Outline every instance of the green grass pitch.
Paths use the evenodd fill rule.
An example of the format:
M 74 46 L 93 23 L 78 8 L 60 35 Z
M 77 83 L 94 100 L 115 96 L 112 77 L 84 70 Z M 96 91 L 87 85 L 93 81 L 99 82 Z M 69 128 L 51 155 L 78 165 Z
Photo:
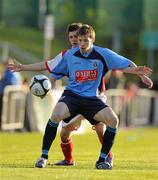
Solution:
M 120 129 L 114 145 L 113 150 L 115 157 L 114 162 L 114 166 L 113 170 L 96 170 L 94 167 L 99 154 L 100 149 L 100 145 L 94 131 L 90 133 L 85 134 L 81 135 L 73 135 L 74 147 L 74 154 L 76 166 L 70 167 L 57 167 L 52 165 L 48 165 L 47 168 L 42 169 L 38 169 L 34 167 L 35 160 L 40 156 L 41 148 L 42 134 L 38 133 L 0 133 L 0 180 L 8 180 L 17 179 L 22 180 L 29 179 L 48 180 L 61 179 L 76 180 L 80 179 L 87 180 L 103 180 L 101 179 L 110 180 L 158 180 L 158 128 L 139 128 L 137 129 Z M 49 158 L 49 162 L 53 163 L 59 160 L 64 159 L 60 149 L 60 144 L 59 133 L 50 151 Z

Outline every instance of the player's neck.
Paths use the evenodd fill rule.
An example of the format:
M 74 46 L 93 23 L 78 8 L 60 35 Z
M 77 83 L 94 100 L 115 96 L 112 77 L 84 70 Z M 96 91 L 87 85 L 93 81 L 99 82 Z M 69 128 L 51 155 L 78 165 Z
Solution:
M 91 52 L 93 49 L 93 45 L 88 49 L 84 50 L 80 49 L 80 52 L 83 54 L 87 54 L 91 53 Z

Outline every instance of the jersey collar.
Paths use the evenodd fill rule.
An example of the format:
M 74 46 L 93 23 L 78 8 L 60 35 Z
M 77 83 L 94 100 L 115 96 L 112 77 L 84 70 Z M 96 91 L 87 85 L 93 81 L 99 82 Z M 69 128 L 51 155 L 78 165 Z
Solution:
M 85 56 L 83 57 L 88 57 L 90 53 L 91 53 L 93 49 L 93 45 L 92 44 L 91 49 L 89 52 L 85 53 L 84 53 L 80 51 L 81 55 Z

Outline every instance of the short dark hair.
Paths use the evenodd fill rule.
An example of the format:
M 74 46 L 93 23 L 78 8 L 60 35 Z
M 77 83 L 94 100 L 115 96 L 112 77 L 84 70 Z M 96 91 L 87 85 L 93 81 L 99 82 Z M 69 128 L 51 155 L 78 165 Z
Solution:
M 79 29 L 78 32 L 78 36 L 82 35 L 80 36 L 84 35 L 82 36 L 89 34 L 90 38 L 95 39 L 95 32 L 92 26 L 91 26 L 87 24 L 83 24 Z
M 82 23 L 73 23 L 69 25 L 68 25 L 66 33 L 67 31 L 67 33 L 79 30 L 82 25 Z

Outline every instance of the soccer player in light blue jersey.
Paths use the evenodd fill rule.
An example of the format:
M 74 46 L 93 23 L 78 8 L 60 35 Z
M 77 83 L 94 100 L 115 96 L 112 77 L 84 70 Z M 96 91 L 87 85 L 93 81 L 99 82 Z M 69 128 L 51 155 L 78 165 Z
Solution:
M 71 136 L 73 131 L 78 129 L 81 125 L 81 123 L 85 118 L 81 115 L 79 114 L 73 118 L 69 117 L 70 118 L 65 120 L 67 121 L 62 121 L 61 126 L 62 126 L 60 134 L 61 140 L 61 148 L 64 156 L 64 160 L 61 160 L 55 163 L 55 165 L 64 166 L 70 166 L 75 165 L 75 162 L 73 156 L 73 147 L 72 138 Z M 67 29 L 68 37 L 70 43 L 73 49 L 74 48 L 78 46 L 77 30 L 81 27 L 82 24 L 80 23 L 74 23 L 70 25 L 69 25 Z M 46 66 L 49 72 L 51 73 L 53 69 L 62 59 L 62 58 L 64 55 L 69 49 L 67 49 L 60 53 L 54 58 L 51 60 L 45 62 Z M 100 122 L 94 120 L 90 120 L 92 126 L 93 125 L 92 130 L 93 128 L 96 132 L 101 143 L 102 143 L 103 136 L 105 128 L 104 124 Z M 36 164 L 37 168 L 39 166 L 45 167 L 48 157 L 48 155 L 44 154 L 43 153 L 43 157 L 38 159 Z M 113 162 L 113 156 L 112 152 L 109 152 L 107 159 L 107 160 L 112 166 Z M 43 143 L 42 149 L 49 151 L 51 144 L 47 144 L 44 140 Z M 59 80 L 62 76 L 63 75 L 59 75 L 52 79 L 53 81 L 59 78 Z M 106 97 L 102 95 L 100 96 L 106 100 Z M 104 90 L 101 86 L 100 90 L 101 92 Z
M 133 62 L 128 59 L 117 54 L 111 50 L 93 45 L 95 38 L 95 33 L 92 27 L 88 25 L 84 25 L 79 29 L 78 36 L 78 43 L 79 47 L 70 50 L 65 53 L 62 59 L 58 64 L 52 71 L 52 75 L 55 79 L 58 76 L 68 76 L 69 80 L 64 92 L 55 107 L 52 114 L 50 119 L 47 124 L 45 132 L 44 139 L 45 140 L 50 143 L 49 141 L 53 142 L 56 136 L 57 128 L 60 121 L 75 117 L 76 115 L 81 114 L 88 120 L 93 119 L 100 122 L 104 123 L 107 127 L 103 138 L 103 142 L 99 157 L 96 163 L 96 169 L 112 169 L 112 166 L 106 160 L 108 154 L 112 147 L 117 132 L 118 124 L 118 118 L 114 111 L 99 97 L 99 87 L 101 83 L 102 78 L 108 70 L 121 69 L 122 71 L 139 75 L 142 81 L 150 87 L 152 87 L 152 82 L 150 78 L 145 75 L 151 74 L 151 69 L 146 67 L 137 67 Z M 9 68 L 14 71 L 31 70 L 35 71 L 39 70 L 43 70 L 44 66 L 41 62 L 40 64 L 28 65 L 23 65 L 19 64 L 15 65 L 9 65 Z M 47 155 L 47 150 L 42 153 Z
M 79 31 L 79 35 L 78 39 L 79 47 L 73 49 L 66 52 L 59 64 L 56 66 L 52 72 L 52 74 L 56 79 L 58 75 L 69 76 L 69 81 L 67 86 L 62 96 L 54 110 L 51 119 L 55 120 L 50 122 L 50 126 L 58 126 L 54 123 L 56 123 L 62 119 L 66 119 L 70 116 L 75 116 L 79 113 L 83 115 L 86 119 L 90 119 L 94 118 L 95 120 L 100 121 L 106 124 L 107 128 L 104 134 L 103 144 L 99 158 L 96 164 L 96 169 L 112 169 L 111 165 L 107 162 L 106 163 L 106 158 L 112 146 L 117 130 L 118 123 L 118 119 L 116 115 L 111 108 L 106 105 L 98 96 L 98 89 L 101 82 L 102 78 L 108 70 L 130 68 L 135 65 L 129 60 L 119 55 L 108 49 L 103 48 L 93 45 L 94 39 L 94 32 L 91 26 L 84 25 L 86 26 L 81 27 Z M 63 113 L 59 113 L 59 109 L 64 109 Z M 84 109 L 81 107 L 85 107 Z
M 72 138 L 71 136 L 73 131 L 78 129 L 81 125 L 82 122 L 85 118 L 81 115 L 80 114 L 72 118 L 70 117 L 64 121 L 62 121 L 61 126 L 62 126 L 60 134 L 61 140 L 61 148 L 64 156 L 64 160 L 61 160 L 55 163 L 54 165 L 63 166 L 70 166 L 75 165 L 75 162 L 73 156 L 73 147 Z M 67 31 L 69 41 L 73 49 L 74 48 L 78 46 L 77 30 L 83 25 L 80 23 L 73 23 L 68 26 Z M 103 123 L 93 120 L 91 120 L 92 129 L 95 130 L 98 136 L 100 142 L 102 143 L 103 139 L 103 135 L 105 130 L 105 126 Z M 67 49 L 60 53 L 54 58 L 52 60 L 46 61 L 46 66 L 49 72 L 51 73 L 54 68 L 62 59 L 62 58 L 64 55 L 69 49 Z M 39 158 L 37 161 L 36 166 L 41 166 L 41 161 L 43 165 L 42 167 L 45 167 L 47 160 L 48 156 L 46 155 L 42 155 L 44 159 Z M 113 165 L 113 153 L 110 151 L 108 155 L 106 160 L 112 165 Z M 49 151 L 51 144 L 50 145 L 45 143 L 45 141 L 43 141 L 43 144 L 42 149 L 47 150 Z M 103 95 L 104 87 L 104 83 L 100 88 L 101 97 L 106 101 L 106 96 Z M 51 78 L 53 81 L 59 78 L 59 79 L 63 76 L 61 75 L 56 76 L 55 78 Z

